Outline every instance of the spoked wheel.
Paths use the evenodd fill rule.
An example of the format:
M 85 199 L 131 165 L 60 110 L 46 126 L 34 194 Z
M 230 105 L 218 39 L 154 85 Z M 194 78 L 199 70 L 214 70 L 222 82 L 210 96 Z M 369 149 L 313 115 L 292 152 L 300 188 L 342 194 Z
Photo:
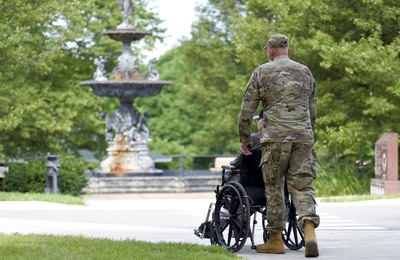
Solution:
M 282 232 L 282 236 L 285 244 L 289 249 L 294 250 L 298 250 L 304 246 L 304 233 L 303 229 L 298 226 L 296 209 L 295 208 L 293 202 L 291 201 L 287 198 L 286 205 L 287 205 L 288 213 L 288 221 L 287 221 L 285 230 Z
M 226 248 L 231 252 L 238 252 L 244 245 L 248 236 L 250 228 L 249 222 L 250 220 L 250 207 L 248 198 L 242 186 L 239 183 L 231 182 L 223 187 L 218 194 L 213 215 L 215 230 L 217 236 L 218 244 Z
M 210 244 L 212 245 L 216 245 L 220 244 L 218 242 L 218 238 L 215 232 L 215 227 L 213 227 L 213 231 L 211 236 L 210 239 Z

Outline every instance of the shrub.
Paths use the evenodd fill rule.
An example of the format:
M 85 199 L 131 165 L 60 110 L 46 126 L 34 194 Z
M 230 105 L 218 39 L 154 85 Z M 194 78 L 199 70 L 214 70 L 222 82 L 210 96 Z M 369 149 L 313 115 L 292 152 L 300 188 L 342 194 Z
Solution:
M 315 189 L 318 197 L 336 196 L 355 195 L 359 195 L 368 194 L 370 189 L 370 180 L 374 175 L 373 165 L 358 166 L 355 162 L 344 158 L 332 157 L 326 157 L 324 158 L 319 158 L 319 163 L 318 176 L 313 183 Z
M 82 158 L 78 159 L 74 158 L 71 156 L 67 156 L 62 158 L 61 162 L 60 173 L 60 179 L 59 188 L 63 194 L 69 194 L 74 196 L 78 196 L 82 194 L 82 189 L 87 185 L 87 180 L 84 175 L 84 171 L 88 169 L 89 167 L 88 163 Z
M 9 165 L 9 171 L 5 173 L 5 177 L 3 181 L 3 185 L 0 189 L 7 192 L 36 193 L 43 193 L 46 186 L 46 165 L 47 158 L 36 160 L 32 160 L 22 163 L 14 163 Z M 71 156 L 65 156 L 59 159 L 60 164 L 59 187 L 62 194 L 67 194 L 75 196 L 82 194 L 82 189 L 86 186 L 87 180 L 84 175 L 84 170 L 88 169 L 91 166 L 82 158 L 74 158 Z
M 27 162 L 21 163 L 13 163 L 9 165 L 9 170 L 5 173 L 5 177 L 3 181 L 3 185 L 2 190 L 9 192 L 19 192 L 24 193 L 29 192 L 36 193 L 40 193 L 44 191 L 45 185 L 45 159 L 41 159 L 39 160 L 32 160 Z

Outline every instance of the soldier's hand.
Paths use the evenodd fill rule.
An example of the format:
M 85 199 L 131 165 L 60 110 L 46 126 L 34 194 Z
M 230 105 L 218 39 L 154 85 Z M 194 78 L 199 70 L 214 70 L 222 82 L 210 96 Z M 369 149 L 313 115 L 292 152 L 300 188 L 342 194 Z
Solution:
M 242 154 L 248 156 L 246 155 L 250 155 L 252 154 L 251 151 L 252 144 L 251 141 L 249 142 L 240 143 L 240 150 Z

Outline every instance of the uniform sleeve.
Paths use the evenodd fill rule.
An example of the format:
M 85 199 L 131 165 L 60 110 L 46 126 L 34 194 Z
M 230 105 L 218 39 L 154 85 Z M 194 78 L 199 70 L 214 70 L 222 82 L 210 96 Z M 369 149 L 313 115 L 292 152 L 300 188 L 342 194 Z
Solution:
M 251 76 L 249 81 L 245 92 L 243 96 L 238 122 L 239 138 L 241 143 L 248 142 L 251 140 L 251 133 L 252 119 L 255 112 L 259 104 L 260 100 L 259 93 L 258 72 L 256 69 Z
M 315 79 L 314 79 L 311 74 L 311 79 L 312 91 L 310 97 L 309 106 L 311 123 L 313 128 L 314 128 L 315 123 L 317 115 L 317 101 L 316 84 Z

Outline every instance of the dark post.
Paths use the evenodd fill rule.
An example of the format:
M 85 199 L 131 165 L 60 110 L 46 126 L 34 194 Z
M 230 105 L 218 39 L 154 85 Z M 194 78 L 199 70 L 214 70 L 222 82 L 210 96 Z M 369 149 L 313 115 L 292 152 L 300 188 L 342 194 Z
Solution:
M 183 176 L 184 169 L 183 164 L 184 155 L 181 153 L 179 156 L 179 166 L 180 164 L 179 169 L 179 175 L 182 176 Z
M 57 194 L 61 193 L 58 187 L 58 178 L 60 173 L 59 171 L 60 167 L 60 163 L 57 160 L 57 156 L 55 155 L 48 154 L 47 158 L 46 167 L 46 184 L 45 193 L 49 194 L 50 193 Z

